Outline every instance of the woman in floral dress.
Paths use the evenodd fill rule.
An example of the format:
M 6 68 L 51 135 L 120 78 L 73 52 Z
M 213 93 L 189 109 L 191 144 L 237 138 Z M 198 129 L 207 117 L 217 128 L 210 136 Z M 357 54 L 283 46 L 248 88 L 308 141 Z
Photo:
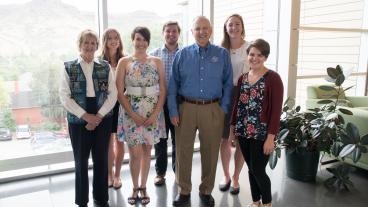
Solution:
M 279 75 L 274 71 L 267 69 L 264 64 L 270 52 L 270 46 L 264 39 L 258 39 L 250 43 L 247 49 L 247 56 L 249 63 L 250 71 L 240 76 L 235 92 L 236 96 L 234 103 L 235 103 L 233 110 L 230 130 L 237 138 L 244 158 L 248 167 L 248 173 L 253 203 L 248 206 L 253 207 L 272 207 L 271 183 L 265 169 L 268 162 L 268 158 L 274 149 L 274 140 L 279 131 L 279 126 L 282 107 L 283 93 L 283 84 Z
M 127 142 L 129 148 L 130 160 L 129 164 L 133 183 L 133 190 L 132 194 L 128 199 L 128 203 L 133 205 L 137 202 L 139 191 L 142 204 L 146 204 L 151 202 L 146 190 L 146 184 L 150 166 L 151 154 L 152 145 L 158 143 L 161 138 L 166 137 L 164 117 L 162 111 L 166 93 L 163 65 L 160 59 L 152 56 L 147 55 L 147 49 L 149 45 L 150 37 L 150 31 L 145 27 L 136 27 L 133 31 L 131 35 L 134 51 L 132 56 L 122 58 L 118 64 L 116 82 L 118 90 L 118 99 L 122 106 L 119 114 L 118 129 L 118 139 Z

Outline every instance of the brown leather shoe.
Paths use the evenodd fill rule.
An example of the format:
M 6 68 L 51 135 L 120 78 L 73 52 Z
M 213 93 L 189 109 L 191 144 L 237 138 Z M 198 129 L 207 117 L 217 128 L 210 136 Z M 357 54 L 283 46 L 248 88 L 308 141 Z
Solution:
M 205 194 L 199 193 L 199 196 L 202 202 L 207 206 L 211 206 L 211 207 L 215 205 L 215 201 L 212 195 L 210 194 Z
M 154 184 L 157 186 L 161 186 L 165 184 L 165 177 L 161 175 L 157 175 L 154 180 Z
M 177 194 L 173 202 L 173 206 L 181 206 L 189 202 L 190 200 L 190 194 L 186 195 L 182 194 Z

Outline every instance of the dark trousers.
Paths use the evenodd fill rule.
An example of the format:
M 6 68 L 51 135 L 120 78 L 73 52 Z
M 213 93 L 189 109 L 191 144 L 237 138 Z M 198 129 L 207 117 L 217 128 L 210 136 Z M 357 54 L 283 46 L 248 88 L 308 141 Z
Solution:
M 159 143 L 158 143 L 154 145 L 155 151 L 155 156 L 156 160 L 155 167 L 157 176 L 158 175 L 165 176 L 167 169 L 168 157 L 167 148 L 167 141 L 169 138 L 168 133 L 169 135 L 169 130 L 170 131 L 172 143 L 172 168 L 175 173 L 176 152 L 175 147 L 175 134 L 174 129 L 175 129 L 171 122 L 168 108 L 167 103 L 166 101 L 163 108 L 164 110 L 165 121 L 166 127 L 166 132 L 167 138 L 161 138 Z
M 84 124 L 69 124 L 69 133 L 71 140 L 75 164 L 75 203 L 78 205 L 86 205 L 89 200 L 88 196 L 89 192 L 88 163 L 90 152 L 92 152 L 93 170 L 93 199 L 101 203 L 108 202 L 108 147 L 111 130 L 112 118 L 104 118 L 104 119 L 95 130 L 89 131 L 86 129 Z M 87 100 L 87 112 L 92 113 L 97 113 L 93 108 L 95 106 L 94 101 Z
M 251 189 L 252 198 L 254 202 L 258 201 L 262 199 L 262 203 L 266 204 L 272 202 L 271 187 L 271 183 L 265 169 L 268 162 L 269 156 L 263 153 L 263 149 L 264 141 L 254 140 L 256 139 L 239 138 L 239 145 L 241 149 L 244 158 L 249 170 L 248 172 L 249 176 L 249 180 Z

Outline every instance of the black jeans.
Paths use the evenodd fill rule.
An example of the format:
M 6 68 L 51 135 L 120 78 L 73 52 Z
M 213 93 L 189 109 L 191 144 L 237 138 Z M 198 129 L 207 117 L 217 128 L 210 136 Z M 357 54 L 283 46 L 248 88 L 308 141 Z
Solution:
M 265 169 L 267 165 L 269 156 L 263 153 L 263 146 L 265 141 L 263 141 L 252 139 L 248 139 L 243 137 L 239 137 L 239 145 L 241 149 L 244 158 L 249 170 L 248 172 L 250 185 L 251 189 L 252 198 L 254 202 L 261 200 L 265 204 L 272 202 L 271 187 L 271 183 Z
M 101 203 L 104 203 L 108 201 L 108 148 L 112 122 L 112 117 L 104 118 L 97 128 L 93 131 L 89 131 L 85 128 L 85 124 L 69 124 L 69 133 L 71 140 L 75 164 L 75 203 L 82 206 L 87 204 L 89 200 L 88 196 L 89 192 L 88 163 L 90 153 L 92 153 L 93 169 L 93 198 Z M 87 101 L 87 113 L 97 113 L 95 100 L 88 98 Z
M 175 130 L 174 132 L 175 127 L 172 124 L 170 118 L 167 103 L 166 101 L 163 108 L 164 110 L 165 121 L 166 127 L 166 132 L 167 138 L 161 138 L 159 143 L 158 143 L 154 145 L 155 151 L 155 156 L 156 160 L 155 167 L 157 176 L 158 175 L 165 176 L 167 169 L 168 157 L 167 148 L 167 143 L 169 131 L 170 131 L 172 142 L 172 168 L 175 173 L 176 152 L 175 149 Z

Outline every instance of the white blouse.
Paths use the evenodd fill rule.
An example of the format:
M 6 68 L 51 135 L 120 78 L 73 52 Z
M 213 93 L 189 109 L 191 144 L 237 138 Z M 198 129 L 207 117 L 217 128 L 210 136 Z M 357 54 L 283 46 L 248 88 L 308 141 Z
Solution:
M 247 54 L 246 50 L 248 46 L 248 42 L 246 40 L 239 49 L 230 49 L 231 63 L 232 63 L 233 71 L 233 82 L 234 86 L 237 86 L 237 83 L 240 76 L 244 73 L 248 72 L 249 70 L 249 65 L 247 59 Z

